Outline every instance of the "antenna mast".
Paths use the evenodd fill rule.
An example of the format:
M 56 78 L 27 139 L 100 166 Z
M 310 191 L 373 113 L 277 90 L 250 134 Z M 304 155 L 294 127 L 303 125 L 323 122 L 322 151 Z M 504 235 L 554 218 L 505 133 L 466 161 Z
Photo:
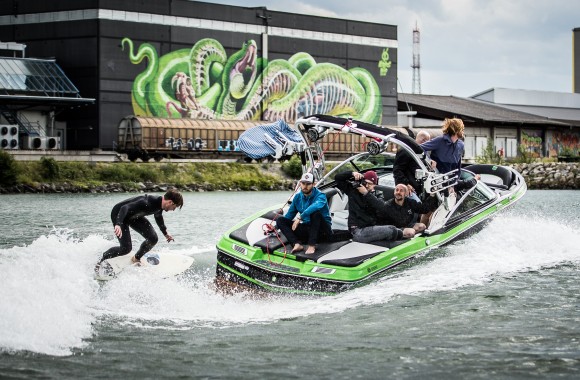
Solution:
M 412 94 L 421 94 L 420 63 L 420 32 L 416 23 L 415 27 L 413 30 L 413 62 L 411 66 L 413 70 L 412 87 Z

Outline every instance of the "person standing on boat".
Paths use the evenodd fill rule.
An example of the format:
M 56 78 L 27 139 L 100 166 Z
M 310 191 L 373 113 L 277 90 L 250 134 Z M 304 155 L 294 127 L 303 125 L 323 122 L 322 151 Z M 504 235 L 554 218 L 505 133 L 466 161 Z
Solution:
M 348 222 L 348 226 L 355 242 L 368 243 L 376 241 L 391 241 L 400 240 L 404 238 L 412 238 L 415 234 L 415 230 L 411 228 L 405 228 L 401 229 L 391 225 L 378 225 L 377 213 L 385 208 L 386 204 L 383 200 L 376 197 L 373 190 L 378 183 L 378 178 L 377 173 L 371 170 L 364 173 L 354 172 L 343 172 L 336 175 L 335 178 L 337 184 L 337 188 L 347 195 L 349 200 L 348 208 L 349 212 Z
M 138 262 L 144 254 L 150 251 L 156 244 L 158 240 L 158 236 L 150 222 L 144 216 L 153 215 L 158 226 L 168 242 L 173 241 L 173 237 L 167 232 L 162 213 L 164 211 L 174 211 L 177 207 L 181 208 L 183 205 L 183 196 L 177 191 L 171 188 L 162 196 L 147 195 L 147 194 L 135 197 L 125 200 L 115 205 L 111 212 L 111 219 L 114 226 L 114 232 L 120 243 L 120 247 L 112 247 L 104 253 L 99 263 L 105 260 L 131 253 L 132 247 L 130 227 L 140 234 L 145 238 L 139 249 L 132 258 L 132 262 Z
M 409 193 L 409 197 L 419 202 L 421 202 L 419 195 L 423 192 L 423 184 L 416 179 L 416 170 L 421 168 L 406 150 L 400 147 L 396 154 L 393 166 L 393 175 L 396 185 L 403 184 L 407 186 Z M 421 130 L 416 134 L 415 141 L 420 145 L 432 139 L 427 131 Z
M 438 206 L 438 199 L 434 196 L 428 196 L 423 202 L 419 202 L 408 196 L 408 187 L 402 183 L 395 186 L 394 197 L 386 202 L 384 207 L 380 209 L 378 216 L 381 224 L 393 225 L 399 228 L 409 227 L 414 229 L 416 233 L 420 233 L 426 229 L 426 224 L 418 222 L 420 214 L 428 214 L 435 210 Z
M 463 121 L 460 118 L 444 119 L 442 130 L 442 135 L 424 143 L 420 144 L 424 151 L 430 151 L 430 157 L 436 164 L 436 169 L 441 173 L 446 173 L 457 169 L 456 175 L 458 179 L 458 183 L 452 188 L 456 192 L 473 187 L 481 177 L 479 175 L 465 180 L 461 180 L 461 163 L 464 150 L 464 143 L 462 140 L 464 137 L 465 129 Z
M 276 219 L 276 225 L 293 246 L 292 253 L 298 252 L 304 250 L 303 243 L 308 244 L 305 254 L 313 254 L 316 249 L 316 245 L 319 241 L 332 234 L 331 223 L 332 223 L 327 200 L 325 194 L 315 187 L 313 174 L 307 173 L 301 177 L 300 183 L 301 191 L 295 195 L 289 208 L 285 216 L 282 216 Z
M 464 142 L 461 140 L 464 136 L 464 124 L 462 120 L 458 118 L 445 119 L 442 126 L 442 135 L 420 144 L 424 151 L 430 151 L 430 158 L 436 162 L 436 169 L 441 173 L 446 173 L 461 168 L 461 162 L 464 149 Z

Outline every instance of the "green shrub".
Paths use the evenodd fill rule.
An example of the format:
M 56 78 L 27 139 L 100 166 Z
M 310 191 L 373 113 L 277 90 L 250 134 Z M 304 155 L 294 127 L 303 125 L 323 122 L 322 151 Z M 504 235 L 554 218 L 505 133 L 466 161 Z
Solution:
M 168 163 L 161 166 L 161 170 L 165 176 L 170 176 L 175 175 L 179 172 L 179 168 L 177 164 L 172 163 Z
M 40 162 L 40 169 L 42 177 L 49 181 L 57 180 L 60 176 L 60 168 L 58 162 L 54 158 L 50 157 L 41 157 Z
M 125 165 L 105 165 L 98 168 L 98 180 L 105 182 L 125 182 L 129 176 L 128 172 Z
M 156 170 L 155 166 L 128 164 L 126 166 L 127 172 L 127 176 L 126 180 L 129 180 L 137 182 L 152 182 L 156 183 L 165 181 L 165 178 L 159 170 Z
M 534 158 L 532 156 L 522 144 L 521 144 L 519 145 L 518 146 L 518 152 L 517 156 L 514 161 L 516 163 L 530 163 L 534 162 Z
M 0 185 L 11 186 L 16 184 L 19 172 L 19 168 L 13 156 L 10 154 L 0 149 Z
M 300 158 L 296 155 L 295 155 L 288 161 L 284 162 L 281 164 L 281 168 L 284 173 L 292 178 L 297 179 L 301 178 L 302 172 L 302 164 Z
M 61 162 L 59 165 L 60 174 L 61 178 L 65 178 L 71 181 L 88 181 L 97 179 L 96 171 L 95 169 L 96 165 L 83 162 Z
M 495 150 L 494 144 L 492 140 L 488 138 L 487 146 L 483 151 L 481 156 L 476 156 L 476 162 L 480 163 L 495 164 L 501 165 L 503 160 L 503 159 Z

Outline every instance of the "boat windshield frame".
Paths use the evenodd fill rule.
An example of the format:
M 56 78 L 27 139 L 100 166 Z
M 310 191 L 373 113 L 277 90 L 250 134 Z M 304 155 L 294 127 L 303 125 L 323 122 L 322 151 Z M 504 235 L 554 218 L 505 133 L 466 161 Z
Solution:
M 368 152 L 361 152 L 343 161 L 327 173 L 316 186 L 324 186 L 334 181 L 334 176 L 339 173 L 345 171 L 344 169 L 347 165 L 352 167 L 348 169 L 349 171 L 364 172 L 371 170 L 376 171 L 380 179 L 382 171 L 391 173 L 393 168 L 395 158 L 395 154 L 390 152 L 382 152 L 377 155 L 372 155 Z M 369 166 L 364 166 L 360 163 L 368 163 L 366 162 L 373 164 Z M 383 165 L 378 164 L 380 160 L 383 160 Z M 373 163 L 373 158 L 377 158 L 379 159 Z M 387 161 L 389 165 L 384 165 Z
M 373 156 L 385 153 L 388 143 L 393 143 L 408 153 L 418 165 L 419 169 L 425 172 L 432 172 L 434 171 L 429 164 L 425 153 L 417 153 L 407 144 L 396 137 L 395 132 L 387 128 L 382 132 L 383 127 L 375 126 L 374 130 L 363 129 L 358 126 L 360 122 L 349 119 L 335 118 L 331 121 L 320 119 L 320 114 L 297 119 L 295 123 L 295 129 L 299 131 L 305 144 L 305 153 L 302 159 L 303 173 L 309 172 L 313 173 L 318 186 L 326 184 L 334 171 L 346 164 L 351 163 L 355 159 L 364 155 Z M 345 160 L 339 165 L 328 173 L 324 175 L 325 167 L 325 160 L 324 153 L 319 143 L 320 139 L 313 141 L 309 138 L 307 127 L 316 129 L 319 136 L 323 136 L 327 134 L 331 131 L 335 133 L 349 133 L 373 139 L 380 149 L 379 153 L 374 155 L 368 152 L 361 152 Z M 372 168 L 364 168 L 369 171 Z

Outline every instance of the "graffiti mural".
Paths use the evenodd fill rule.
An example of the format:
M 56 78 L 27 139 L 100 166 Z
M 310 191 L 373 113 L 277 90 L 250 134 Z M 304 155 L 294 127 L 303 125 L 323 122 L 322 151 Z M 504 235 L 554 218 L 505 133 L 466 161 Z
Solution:
M 140 116 L 202 118 L 211 119 L 261 120 L 273 121 L 281 119 L 291 122 L 301 116 L 319 113 L 337 116 L 349 116 L 362 121 L 380 124 L 382 117 L 382 100 L 378 85 L 368 70 L 358 67 L 347 70 L 330 63 L 317 63 L 312 56 L 304 52 L 296 53 L 286 60 L 280 59 L 269 61 L 257 56 L 257 43 L 252 40 L 247 41 L 239 50 L 228 57 L 223 47 L 216 39 L 201 39 L 190 49 L 180 49 L 159 57 L 153 45 L 144 42 L 136 49 L 131 39 L 123 38 L 121 45 L 123 50 L 128 49 L 130 63 L 138 64 L 147 59 L 146 69 L 137 75 L 133 83 L 132 100 L 134 114 Z M 382 76 L 386 74 L 391 65 L 387 49 L 379 64 Z
M 521 140 L 521 144 L 526 151 L 532 156 L 530 157 L 538 158 L 542 156 L 542 139 L 540 131 L 522 131 Z
M 551 157 L 555 157 L 559 155 L 573 155 L 577 156 L 579 154 L 580 144 L 580 135 L 577 133 L 556 131 L 552 131 L 552 132 L 548 134 L 547 140 L 549 149 L 549 154 Z

